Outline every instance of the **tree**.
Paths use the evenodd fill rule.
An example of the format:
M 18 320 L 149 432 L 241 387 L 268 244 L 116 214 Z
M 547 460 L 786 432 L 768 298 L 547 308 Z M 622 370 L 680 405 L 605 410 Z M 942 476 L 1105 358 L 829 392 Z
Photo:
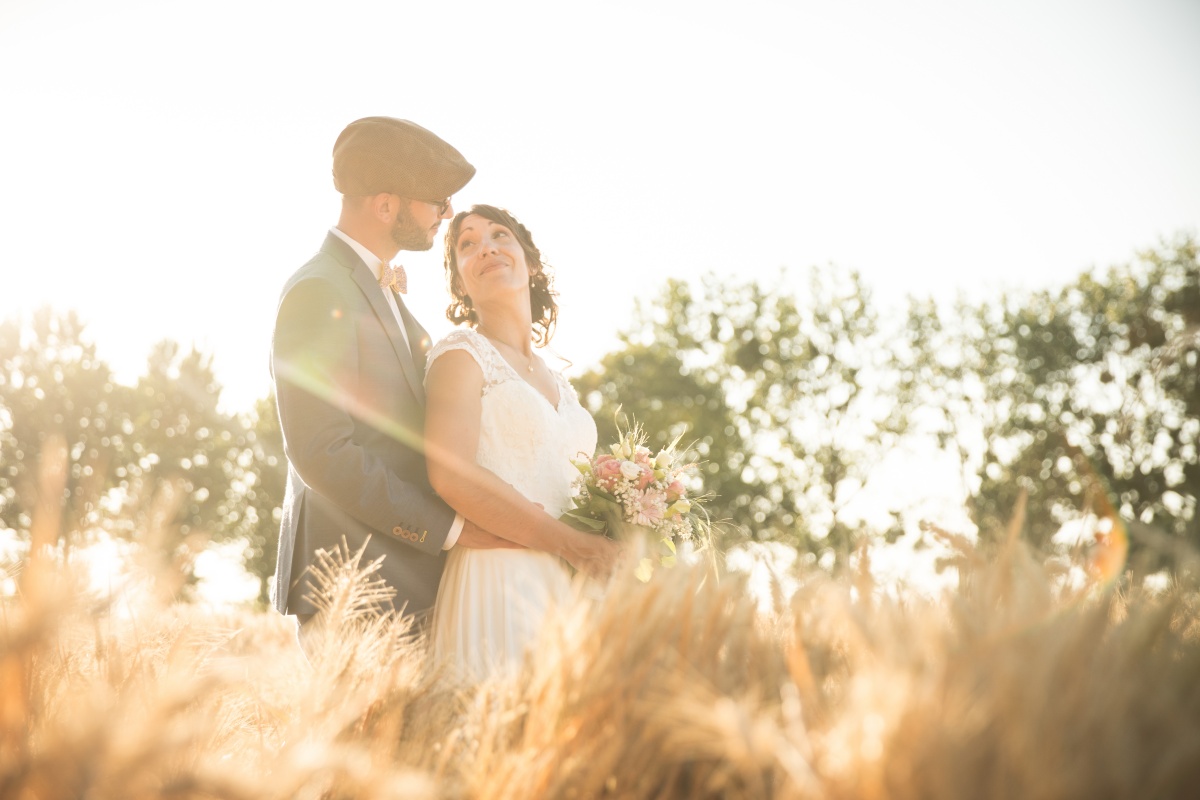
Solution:
M 221 541 L 246 537 L 254 526 L 245 520 L 246 492 L 254 480 L 249 468 L 253 461 L 252 433 L 242 419 L 219 410 L 220 386 L 213 373 L 211 359 L 193 348 L 185 352 L 175 342 L 163 341 L 152 347 L 145 373 L 134 388 L 131 412 L 134 432 L 118 475 L 126 501 L 126 513 L 121 521 L 129 538 L 154 537 L 148 544 L 172 564 L 185 566 L 210 539 Z M 164 525 L 154 522 L 150 515 L 162 513 L 161 503 L 154 500 L 165 490 L 170 493 L 173 513 Z
M 281 448 L 272 405 L 261 403 L 257 415 L 231 415 L 219 409 L 220 384 L 215 380 L 210 358 L 167 341 L 153 346 L 145 373 L 133 388 L 120 385 L 83 336 L 84 326 L 74 313 L 58 315 L 43 309 L 26 325 L 15 319 L 0 324 L 0 523 L 28 536 L 43 452 L 53 441 L 65 441 L 68 465 L 60 532 L 65 546 L 94 529 L 141 542 L 167 566 L 168 592 L 190 581 L 192 556 L 209 540 L 245 540 L 248 560 L 272 559 L 283 487 Z
M 245 500 L 243 534 L 247 542 L 244 559 L 247 570 L 261 579 L 259 601 L 265 605 L 269 600 L 270 577 L 274 574 L 281 516 L 281 508 L 285 493 L 286 477 L 286 460 L 274 395 L 257 402 L 252 415 L 244 421 L 249 433 L 251 457 L 242 480 L 245 485 L 242 494 Z
M 1061 290 L 1005 295 L 996 304 L 962 304 L 946 319 L 931 304 L 913 304 L 908 325 L 910 395 L 941 413 L 934 427 L 944 439 L 957 441 L 970 484 L 975 517 L 985 535 L 1002 529 L 1021 491 L 1027 494 L 1026 535 L 1043 548 L 1069 520 L 1108 516 L 1125 521 L 1134 534 L 1132 555 L 1139 572 L 1178 564 L 1162 541 L 1187 541 L 1200 546 L 1195 514 L 1200 490 L 1200 389 L 1197 362 L 1200 351 L 1200 271 L 1195 240 L 1187 239 L 1141 254 L 1135 264 L 1111 268 L 1103 275 L 1086 274 Z
M 622 347 L 578 381 L 582 397 L 601 423 L 601 441 L 612 439 L 611 421 L 617 406 L 656 435 L 656 446 L 685 431 L 696 438 L 695 457 L 706 462 L 705 483 L 718 497 L 711 507 L 716 518 L 729 520 L 744 537 L 788 541 L 819 554 L 825 564 L 844 560 L 865 535 L 862 526 L 844 517 L 847 504 L 867 482 L 869 473 L 905 428 L 904 413 L 890 398 L 899 379 L 891 368 L 889 337 L 885 335 L 857 273 L 813 269 L 808 274 L 807 293 L 800 299 L 783 290 L 784 274 L 774 286 L 707 278 L 698 297 L 685 282 L 671 281 L 654 308 L 641 308 L 632 329 L 621 336 Z M 898 518 L 888 532 L 898 531 Z
M 28 327 L 13 319 L 0 323 L 0 520 L 7 528 L 28 531 L 44 451 L 54 437 L 63 437 L 68 457 L 67 482 L 64 490 L 62 532 L 80 531 L 100 520 L 101 500 L 112 486 L 120 466 L 119 454 L 134 430 L 128 412 L 130 391 L 113 380 L 110 368 L 96 357 L 95 346 L 83 340 L 84 325 L 74 313 L 57 316 L 46 308 L 35 313 Z

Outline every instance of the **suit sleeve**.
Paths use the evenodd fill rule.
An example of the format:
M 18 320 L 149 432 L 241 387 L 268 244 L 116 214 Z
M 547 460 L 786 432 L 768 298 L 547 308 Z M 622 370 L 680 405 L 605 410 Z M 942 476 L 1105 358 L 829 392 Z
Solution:
M 407 480 L 391 471 L 378 454 L 355 439 L 356 419 L 390 432 L 404 445 L 418 450 L 421 442 L 394 420 L 372 419 L 373 413 L 347 390 L 358 371 L 357 316 L 331 282 L 311 277 L 290 288 L 280 303 L 272 349 L 272 367 L 286 455 L 304 483 L 371 529 L 393 535 L 399 529 L 416 533 L 421 542 L 398 535 L 394 538 L 430 555 L 440 552 L 456 516 L 454 511 L 424 485 Z

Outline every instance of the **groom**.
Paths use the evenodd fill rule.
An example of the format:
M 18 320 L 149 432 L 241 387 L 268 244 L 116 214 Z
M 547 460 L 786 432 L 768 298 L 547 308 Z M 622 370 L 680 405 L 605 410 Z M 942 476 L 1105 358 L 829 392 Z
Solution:
M 344 537 L 352 552 L 366 544 L 363 565 L 383 556 L 379 576 L 396 592 L 395 606 L 420 617 L 433 607 L 446 550 L 452 546 L 497 547 L 506 543 L 463 519 L 433 493 L 427 478 L 423 444 L 425 401 L 423 382 L 429 336 L 405 306 L 402 295 L 406 290 L 403 268 L 389 266 L 400 250 L 429 250 L 442 221 L 454 215 L 450 199 L 476 172 L 457 150 L 429 131 L 411 122 L 387 117 L 370 117 L 353 122 L 338 136 L 333 149 L 333 185 L 343 195 L 340 218 L 315 256 L 286 281 L 277 311 L 271 361 L 288 469 L 273 597 L 279 612 L 298 616 L 302 630 L 312 625 L 317 608 L 310 599 L 315 584 L 309 571 L 319 550 L 335 551 Z

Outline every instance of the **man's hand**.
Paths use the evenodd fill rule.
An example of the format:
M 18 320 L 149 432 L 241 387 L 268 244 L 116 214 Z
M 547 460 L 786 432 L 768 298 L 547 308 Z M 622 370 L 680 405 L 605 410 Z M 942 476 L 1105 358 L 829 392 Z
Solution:
M 464 520 L 464 525 L 454 547 L 463 547 L 475 549 L 525 549 L 523 545 L 497 536 L 479 527 L 469 520 Z

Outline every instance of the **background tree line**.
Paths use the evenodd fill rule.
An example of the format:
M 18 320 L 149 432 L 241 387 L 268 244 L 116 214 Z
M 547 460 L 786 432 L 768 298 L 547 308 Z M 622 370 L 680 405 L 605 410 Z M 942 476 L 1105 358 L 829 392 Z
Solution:
M 876 466 L 907 437 L 930 437 L 959 460 L 970 514 L 985 539 L 1004 530 L 1023 493 L 1027 499 L 1023 533 L 1038 547 L 1049 549 L 1052 537 L 1067 521 L 1108 518 L 1129 532 L 1131 568 L 1141 574 L 1165 567 L 1194 569 L 1200 533 L 1196 512 L 1200 489 L 1200 270 L 1196 238 L 1182 238 L 1099 274 L 1084 274 L 1062 289 L 1010 292 L 978 303 L 961 298 L 949 307 L 911 297 L 902 316 L 883 320 L 858 274 L 831 268 L 809 270 L 805 291 L 787 291 L 783 274 L 774 284 L 707 279 L 700 290 L 672 280 L 655 302 L 642 307 L 619 348 L 576 383 L 601 427 L 601 442 L 613 436 L 617 410 L 642 423 L 661 445 L 680 433 L 695 437 L 693 455 L 706 465 L 705 483 L 716 495 L 714 518 L 728 521 L 732 537 L 785 541 L 831 565 L 843 562 L 866 537 L 893 537 L 919 522 L 907 507 L 892 509 L 888 524 L 873 530 L 844 515 Z
M 133 387 L 119 384 L 84 335 L 84 326 L 75 313 L 57 315 L 43 308 L 27 322 L 12 319 L 0 324 L 0 525 L 28 537 L 43 462 L 56 458 L 55 448 L 66 450 L 67 475 L 62 497 L 59 546 L 69 551 L 99 531 L 147 545 L 144 551 L 173 568 L 167 572 L 190 577 L 193 558 L 208 541 L 244 541 L 246 569 L 260 575 L 273 573 L 275 543 L 284 484 L 282 447 L 273 403 L 264 399 L 249 414 L 227 414 L 218 409 L 220 390 L 208 357 L 165 340 L 152 347 L 144 373 Z
M 1068 520 L 1112 517 L 1129 533 L 1134 571 L 1193 569 L 1200 535 L 1196 512 L 1200 488 L 1200 273 L 1196 238 L 1182 238 L 1101 273 L 1087 273 L 1061 289 L 1011 292 L 983 301 L 960 300 L 949 306 L 910 297 L 903 315 L 882 315 L 858 274 L 832 267 L 807 270 L 797 292 L 793 273 L 766 282 L 706 279 L 698 287 L 670 280 L 654 301 L 640 306 L 620 345 L 574 383 L 608 442 L 620 417 L 640 422 L 660 446 L 680 435 L 699 464 L 727 545 L 745 539 L 787 542 L 831 567 L 844 561 L 865 539 L 893 538 L 919 522 L 911 508 L 894 508 L 883 526 L 866 527 L 846 510 L 880 463 L 909 437 L 932 438 L 960 463 L 970 513 L 985 538 L 1003 529 L 1022 493 L 1027 499 L 1025 533 L 1042 548 Z M 27 533 L 39 461 L 52 441 L 64 442 L 69 465 L 61 546 L 95 527 L 146 543 L 163 558 L 181 564 L 207 540 L 244 541 L 247 568 L 265 580 L 272 570 L 284 465 L 274 404 L 267 398 L 246 414 L 223 414 L 209 358 L 166 341 L 155 346 L 135 387 L 121 386 L 87 343 L 78 317 L 41 311 L 28 323 L 12 319 L 0 325 L 0 525 Z M 168 526 L 151 524 L 156 497 L 173 498 Z

